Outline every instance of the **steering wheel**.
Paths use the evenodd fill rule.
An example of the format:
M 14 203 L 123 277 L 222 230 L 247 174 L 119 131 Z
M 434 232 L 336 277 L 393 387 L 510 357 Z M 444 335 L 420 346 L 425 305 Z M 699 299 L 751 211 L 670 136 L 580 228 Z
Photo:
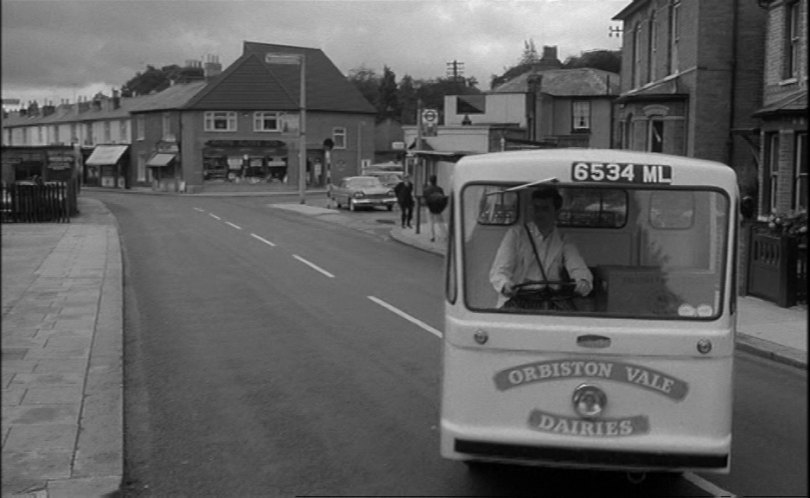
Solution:
M 576 282 L 572 280 L 528 280 L 512 286 L 517 292 L 512 299 L 516 307 L 530 309 L 548 309 L 551 307 L 566 309 L 576 309 L 573 304 L 574 292 Z M 559 289 L 554 289 L 548 286 L 559 286 Z

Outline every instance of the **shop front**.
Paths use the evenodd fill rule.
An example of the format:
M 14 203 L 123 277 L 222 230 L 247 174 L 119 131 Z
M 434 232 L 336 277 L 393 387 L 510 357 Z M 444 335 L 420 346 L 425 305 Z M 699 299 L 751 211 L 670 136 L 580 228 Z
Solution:
M 151 171 L 152 185 L 152 189 L 156 191 L 172 192 L 185 191 L 185 183 L 182 179 L 182 175 L 180 169 L 180 163 L 178 159 L 179 153 L 179 145 L 175 142 L 160 142 L 157 146 L 156 151 L 145 164 Z
M 250 184 L 263 183 L 286 182 L 288 171 L 288 163 L 289 151 L 286 142 L 275 140 L 210 140 L 204 143 L 203 152 L 203 178 L 206 183 L 245 183 Z
M 84 185 L 105 187 L 112 188 L 125 188 L 128 158 L 128 145 L 98 145 L 86 160 L 83 178 Z

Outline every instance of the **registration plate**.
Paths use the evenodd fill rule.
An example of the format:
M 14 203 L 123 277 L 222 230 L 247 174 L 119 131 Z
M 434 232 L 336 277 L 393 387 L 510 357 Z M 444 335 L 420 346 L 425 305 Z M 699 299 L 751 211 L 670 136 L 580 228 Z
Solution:
M 572 166 L 571 174 L 573 182 L 596 182 L 619 183 L 652 184 L 672 184 L 672 167 L 668 165 L 627 163 L 574 162 Z

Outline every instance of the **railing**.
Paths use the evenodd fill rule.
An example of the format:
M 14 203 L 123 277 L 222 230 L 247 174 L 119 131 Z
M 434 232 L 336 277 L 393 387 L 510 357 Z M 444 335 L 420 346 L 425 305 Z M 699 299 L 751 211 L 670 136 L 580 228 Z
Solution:
M 748 294 L 772 301 L 784 308 L 807 302 L 807 249 L 806 238 L 782 236 L 771 234 L 760 228 L 751 229 L 749 249 L 747 288 Z
M 66 222 L 70 222 L 70 217 L 78 214 L 77 203 L 77 183 L 74 179 L 69 182 L 47 182 L 43 184 L 17 183 L 1 186 L 2 195 L 2 222 L 7 223 Z

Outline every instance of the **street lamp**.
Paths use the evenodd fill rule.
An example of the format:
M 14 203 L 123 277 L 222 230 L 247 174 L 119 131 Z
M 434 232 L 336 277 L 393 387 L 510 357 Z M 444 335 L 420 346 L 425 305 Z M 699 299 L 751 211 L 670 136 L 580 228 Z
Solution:
M 305 54 L 271 53 L 265 54 L 265 63 L 272 64 L 300 65 L 300 96 L 299 100 L 300 110 L 299 139 L 299 164 L 298 187 L 300 203 L 305 205 L 305 182 L 307 157 L 306 144 L 306 73 Z

